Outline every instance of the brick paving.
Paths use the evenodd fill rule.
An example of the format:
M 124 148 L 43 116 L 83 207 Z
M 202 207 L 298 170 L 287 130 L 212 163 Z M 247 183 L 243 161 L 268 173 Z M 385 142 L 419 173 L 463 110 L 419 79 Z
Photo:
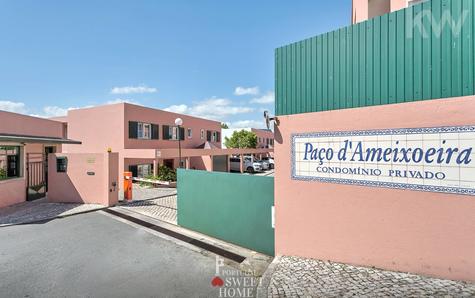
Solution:
M 146 200 L 172 195 L 176 195 L 176 188 L 159 188 L 140 186 L 139 184 L 135 183 L 133 184 L 132 195 L 133 201 Z M 119 200 L 123 200 L 123 191 L 119 192 Z
M 177 196 L 175 195 L 166 197 L 146 200 L 142 200 L 134 201 L 130 203 L 122 205 L 120 208 L 135 212 L 176 225 L 177 223 Z
M 475 297 L 475 284 L 430 278 L 412 274 L 394 272 L 317 260 L 283 256 L 275 259 L 266 272 L 262 280 L 262 284 L 259 292 L 261 297 Z
M 0 226 L 4 226 L 29 223 L 53 219 L 59 217 L 70 216 L 79 213 L 96 210 L 104 208 L 104 206 L 97 204 L 83 204 L 61 203 L 49 203 L 44 199 L 23 203 L 0 209 Z

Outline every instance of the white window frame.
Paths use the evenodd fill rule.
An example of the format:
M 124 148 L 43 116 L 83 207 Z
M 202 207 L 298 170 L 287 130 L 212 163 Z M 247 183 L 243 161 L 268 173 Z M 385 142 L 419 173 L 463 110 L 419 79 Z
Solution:
M 178 140 L 178 127 L 176 126 L 170 126 L 169 129 L 169 133 L 170 139 L 168 140 Z
M 137 165 L 137 176 L 141 178 L 145 178 L 145 177 L 150 175 L 151 173 L 151 165 L 149 164 L 139 164 L 141 165 Z M 144 175 L 145 171 L 147 173 Z
M 146 123 L 138 122 L 137 129 L 137 138 L 140 139 L 151 139 L 151 125 L 150 123 Z
M 203 140 L 205 137 L 205 130 L 203 129 L 201 129 L 200 134 L 201 139 Z
M 187 128 L 187 136 L 189 139 L 192 138 L 192 128 Z

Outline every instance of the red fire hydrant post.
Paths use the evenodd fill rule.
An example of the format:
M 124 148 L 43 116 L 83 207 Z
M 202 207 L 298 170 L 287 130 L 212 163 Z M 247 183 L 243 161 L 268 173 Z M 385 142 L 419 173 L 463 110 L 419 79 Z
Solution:
M 131 201 L 132 199 L 132 172 L 124 172 L 124 200 Z

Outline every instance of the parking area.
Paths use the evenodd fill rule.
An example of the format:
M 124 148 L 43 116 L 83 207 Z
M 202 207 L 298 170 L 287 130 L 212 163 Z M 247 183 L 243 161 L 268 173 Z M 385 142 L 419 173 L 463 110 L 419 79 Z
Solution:
M 219 295 L 219 288 L 212 286 L 211 282 L 216 274 L 216 260 L 214 256 L 203 255 L 200 251 L 191 249 L 151 233 L 147 229 L 134 226 L 97 212 L 93 212 L 50 221 L 42 224 L 19 225 L 0 228 L 0 238 L 6 240 L 0 242 L 0 275 L 2 279 L 0 291 L 4 297 L 215 297 Z M 224 265 L 221 269 L 236 271 L 234 267 Z

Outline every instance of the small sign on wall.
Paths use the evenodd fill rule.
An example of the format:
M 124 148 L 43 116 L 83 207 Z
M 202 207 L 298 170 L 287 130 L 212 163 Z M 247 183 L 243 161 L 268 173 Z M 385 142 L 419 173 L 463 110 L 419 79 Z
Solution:
M 394 129 L 336 132 L 324 132 L 293 134 L 291 147 L 292 161 L 292 179 L 301 180 L 360 185 L 374 187 L 384 187 L 471 195 L 475 195 L 475 153 L 473 149 L 475 145 L 475 126 L 459 126 L 453 127 Z

